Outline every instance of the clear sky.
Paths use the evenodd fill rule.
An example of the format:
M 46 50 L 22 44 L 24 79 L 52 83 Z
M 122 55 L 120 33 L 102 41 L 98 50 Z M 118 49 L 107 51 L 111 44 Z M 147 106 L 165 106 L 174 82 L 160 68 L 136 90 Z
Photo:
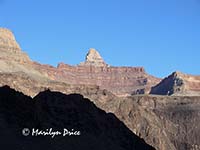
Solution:
M 108 64 L 115 66 L 143 66 L 148 73 L 160 77 L 166 76 L 176 70 L 191 74 L 200 74 L 200 0 L 0 0 L 0 26 L 11 29 L 15 34 L 17 40 L 20 44 L 23 50 L 28 53 L 30 57 L 34 60 L 44 64 L 50 64 L 54 66 L 61 62 L 73 65 L 78 64 L 83 60 L 89 48 L 96 48 Z

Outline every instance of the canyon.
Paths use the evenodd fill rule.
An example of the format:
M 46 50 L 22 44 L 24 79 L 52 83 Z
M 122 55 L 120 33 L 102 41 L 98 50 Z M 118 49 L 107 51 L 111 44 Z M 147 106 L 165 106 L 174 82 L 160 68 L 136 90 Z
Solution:
M 63 94 L 78 94 L 88 99 L 98 107 L 108 113 L 113 113 L 133 134 L 138 136 L 150 145 L 149 149 L 153 147 L 158 150 L 200 150 L 200 138 L 198 134 L 200 130 L 199 122 L 200 107 L 200 76 L 189 75 L 179 72 L 175 72 L 163 79 L 158 78 L 148 74 L 143 67 L 115 67 L 107 64 L 100 55 L 98 51 L 92 48 L 88 52 L 86 56 L 85 61 L 75 66 L 70 65 L 60 62 L 56 68 L 50 65 L 45 65 L 32 61 L 26 53 L 22 51 L 14 36 L 10 30 L 2 28 L 0 30 L 0 87 L 8 86 L 18 92 L 22 92 L 32 102 L 31 97 L 37 99 L 39 93 L 47 91 L 47 93 L 59 92 Z M 51 96 L 47 96 L 45 103 L 49 104 L 53 105 Z M 45 116 L 49 117 L 47 112 L 42 112 Z M 46 121 L 42 121 L 45 117 L 40 120 L 45 124 Z M 27 106 L 26 110 L 32 108 Z M 55 115 L 52 119 L 57 119 Z M 45 105 L 39 104 L 38 107 Z M 9 99 L 9 93 L 6 98 Z M 68 115 L 65 111 L 66 117 Z

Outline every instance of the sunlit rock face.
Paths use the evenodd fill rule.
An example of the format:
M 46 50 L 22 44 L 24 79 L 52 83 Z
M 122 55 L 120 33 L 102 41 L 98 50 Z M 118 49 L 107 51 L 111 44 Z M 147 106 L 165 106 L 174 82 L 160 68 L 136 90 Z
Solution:
M 85 62 L 79 64 L 82 65 L 90 66 L 90 65 L 99 67 L 102 66 L 107 66 L 107 64 L 106 64 L 101 56 L 98 51 L 93 48 L 90 48 L 86 56 L 85 61 Z
M 2 48 L 13 49 L 17 51 L 20 51 L 21 48 L 20 47 L 18 43 L 17 43 L 13 34 L 10 30 L 4 28 L 0 28 L 0 47 Z
M 9 30 L 4 28 L 0 28 L 0 53 L 1 53 L 0 57 L 0 61 L 4 60 L 5 61 L 11 62 L 22 63 L 30 62 L 30 60 L 27 54 L 22 51 L 19 45 L 15 39 L 15 37 L 13 33 Z M 2 64 L 4 63 L 2 62 L 1 62 Z

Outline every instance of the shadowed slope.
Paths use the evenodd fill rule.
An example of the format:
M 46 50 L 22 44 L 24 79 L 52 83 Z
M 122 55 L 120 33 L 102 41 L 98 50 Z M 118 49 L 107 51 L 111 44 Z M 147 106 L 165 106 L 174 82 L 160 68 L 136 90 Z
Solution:
M 120 121 L 112 114 L 108 114 L 98 108 L 91 102 L 87 99 L 84 99 L 83 96 L 76 94 L 67 95 L 56 92 L 46 91 L 39 94 L 33 99 L 11 89 L 7 86 L 0 88 L 0 144 L 2 150 L 17 149 L 42 149 L 46 148 L 54 150 L 61 150 L 66 149 L 81 150 L 85 149 L 104 150 L 149 150 L 154 149 L 134 134 Z M 65 128 L 70 130 L 73 129 L 81 132 L 81 136 L 57 136 L 52 139 L 50 136 L 23 136 L 21 132 L 23 128 L 36 129 L 45 130 L 51 128 L 55 131 L 61 131 Z

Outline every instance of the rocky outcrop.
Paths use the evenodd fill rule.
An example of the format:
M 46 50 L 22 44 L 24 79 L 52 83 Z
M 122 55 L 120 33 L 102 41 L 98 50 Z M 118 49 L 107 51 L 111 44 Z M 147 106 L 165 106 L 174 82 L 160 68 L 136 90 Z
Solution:
M 102 57 L 100 55 L 98 51 L 92 48 L 91 47 L 87 54 L 85 60 L 86 61 L 82 63 L 79 65 L 94 66 L 100 67 L 103 66 L 107 66 L 107 65 L 104 61 Z
M 15 61 L 20 63 L 29 62 L 30 60 L 28 56 L 29 55 L 27 55 L 23 52 L 22 52 L 20 47 L 18 43 L 17 43 L 13 34 L 10 30 L 4 28 L 0 28 L 0 51 L 1 53 L 0 57 L 0 61 L 4 60 L 11 61 Z
M 1 149 L 5 150 L 18 149 L 28 149 L 32 150 L 39 149 L 43 149 L 47 148 L 51 150 L 59 149 L 62 150 L 66 149 L 73 150 L 81 150 L 86 149 L 103 150 L 101 149 L 110 150 L 155 150 L 154 148 L 147 144 L 140 138 L 133 133 L 119 120 L 112 113 L 106 113 L 102 110 L 98 108 L 91 102 L 87 99 L 84 99 L 82 95 L 75 94 L 67 95 L 57 92 L 45 91 L 39 94 L 33 99 L 7 87 L 0 87 L 0 133 Z M 53 138 L 53 131 L 61 134 L 55 134 Z M 24 128 L 27 128 L 26 132 L 22 132 Z M 38 132 L 45 132 L 46 136 Z M 74 134 L 70 136 L 69 132 Z
M 180 96 L 189 95 L 193 96 L 198 95 L 196 96 L 200 95 L 200 76 L 195 76 L 186 74 L 179 72 L 175 72 L 171 74 L 171 75 L 164 79 L 157 85 L 153 87 L 152 86 L 151 94 L 166 95 L 182 95 Z
M 0 28 L 0 48 L 6 48 L 9 52 L 9 50 L 13 50 L 20 51 L 21 48 L 20 47 L 16 41 L 14 36 L 12 32 L 9 30 L 4 28 Z
M 48 79 L 48 77 L 44 75 L 46 74 L 41 73 L 33 68 L 33 64 L 34 64 L 26 53 L 22 51 L 13 34 L 10 30 L 2 28 L 0 28 L 0 73 L 18 73 L 22 74 L 23 73 L 29 76 L 35 80 L 37 80 L 41 82 L 43 81 L 47 81 Z

